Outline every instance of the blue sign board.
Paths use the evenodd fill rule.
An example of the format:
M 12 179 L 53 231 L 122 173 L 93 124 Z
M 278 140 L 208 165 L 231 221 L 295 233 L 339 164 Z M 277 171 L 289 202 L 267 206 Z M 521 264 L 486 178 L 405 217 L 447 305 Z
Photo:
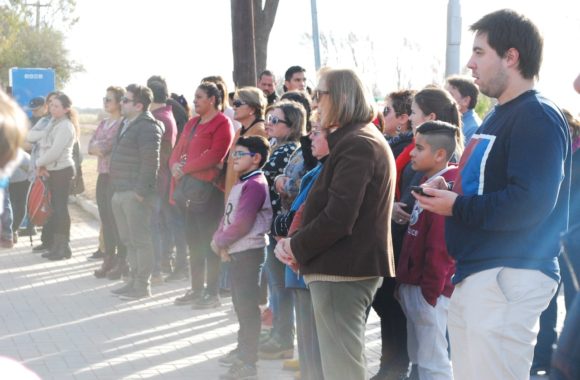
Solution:
M 28 105 L 31 99 L 41 96 L 44 97 L 50 92 L 55 91 L 55 73 L 54 69 L 46 68 L 10 68 L 9 82 L 12 89 L 12 95 L 19 105 L 30 115 L 30 111 Z

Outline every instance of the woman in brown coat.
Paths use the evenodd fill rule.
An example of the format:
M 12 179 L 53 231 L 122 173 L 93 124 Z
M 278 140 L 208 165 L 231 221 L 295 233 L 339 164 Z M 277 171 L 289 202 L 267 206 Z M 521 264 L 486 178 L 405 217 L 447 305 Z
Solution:
M 367 378 L 364 344 L 366 312 L 383 277 L 394 277 L 394 268 L 390 224 L 394 195 L 396 170 L 393 155 L 384 137 L 371 122 L 376 116 L 374 101 L 354 71 L 333 69 L 323 74 L 315 91 L 322 127 L 328 130 L 329 155 L 319 176 L 313 185 L 305 202 L 301 228 L 290 238 L 279 240 L 275 253 L 281 261 L 298 268 L 310 288 L 320 349 L 324 378 L 335 380 L 362 380 Z

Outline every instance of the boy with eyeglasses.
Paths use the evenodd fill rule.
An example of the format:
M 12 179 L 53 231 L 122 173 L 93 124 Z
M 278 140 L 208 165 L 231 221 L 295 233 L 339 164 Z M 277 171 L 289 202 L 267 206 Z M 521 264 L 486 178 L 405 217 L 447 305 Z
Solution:
M 237 141 L 232 152 L 233 168 L 239 175 L 239 179 L 230 192 L 226 205 L 224 215 L 217 230 L 214 235 L 211 244 L 212 249 L 225 262 L 230 262 L 230 273 L 233 305 L 240 325 L 237 348 L 218 360 L 221 365 L 231 366 L 228 372 L 220 376 L 220 379 L 257 379 L 256 363 L 258 359 L 258 344 L 261 325 L 259 303 L 259 288 L 261 271 L 265 258 L 265 248 L 268 244 L 268 237 L 272 216 L 267 179 L 261 170 L 269 155 L 269 143 L 263 136 L 242 136 Z

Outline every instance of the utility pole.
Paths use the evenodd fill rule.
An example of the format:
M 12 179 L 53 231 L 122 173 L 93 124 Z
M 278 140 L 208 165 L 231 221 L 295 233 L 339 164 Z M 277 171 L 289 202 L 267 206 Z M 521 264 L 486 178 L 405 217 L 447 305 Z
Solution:
M 311 0 L 311 7 L 312 29 L 312 36 L 314 49 L 315 67 L 316 71 L 320 70 L 321 64 L 320 52 L 319 33 L 318 27 L 317 8 L 317 0 Z
M 40 27 L 40 8 L 43 7 L 47 7 L 51 5 L 49 4 L 40 4 L 40 0 L 36 0 L 38 1 L 35 3 L 24 3 L 25 6 L 31 6 L 36 7 L 36 30 L 38 31 Z
M 461 31 L 462 25 L 460 0 L 449 0 L 447 12 L 447 38 L 446 61 L 446 68 L 445 73 L 446 77 L 455 74 L 459 74 L 460 70 L 460 57 Z

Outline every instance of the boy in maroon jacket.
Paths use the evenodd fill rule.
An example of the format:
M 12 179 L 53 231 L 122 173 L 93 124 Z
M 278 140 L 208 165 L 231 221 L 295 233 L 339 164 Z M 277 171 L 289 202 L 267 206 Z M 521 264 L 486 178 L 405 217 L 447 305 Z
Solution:
M 396 272 L 398 298 L 407 317 L 407 340 L 409 359 L 418 369 L 419 379 L 453 379 L 452 372 L 447 350 L 446 330 L 449 299 L 453 291 L 451 277 L 454 273 L 454 262 L 447 252 L 445 240 L 445 217 L 423 210 L 416 203 L 412 212 Z M 452 182 L 456 175 L 456 167 L 448 165 L 450 160 L 456 150 L 458 140 L 461 136 L 460 130 L 451 124 L 438 121 L 430 121 L 418 126 L 415 137 L 415 147 L 411 153 L 412 169 L 425 174 L 423 184 L 441 175 L 448 182 Z

